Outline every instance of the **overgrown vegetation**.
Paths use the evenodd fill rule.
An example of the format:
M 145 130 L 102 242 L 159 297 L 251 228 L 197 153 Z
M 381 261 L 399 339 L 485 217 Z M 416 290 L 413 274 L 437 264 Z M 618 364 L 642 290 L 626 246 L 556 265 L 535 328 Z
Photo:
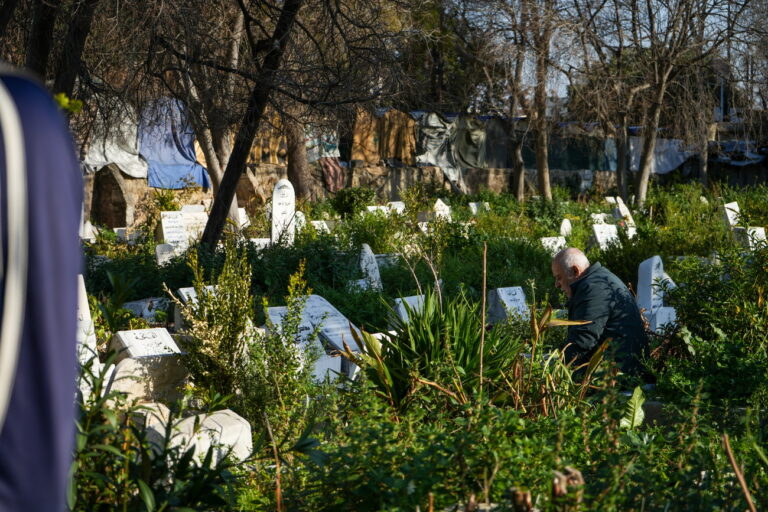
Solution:
M 121 301 L 162 294 L 162 278 L 170 291 L 193 284 L 198 301 L 178 306 L 185 320 L 178 337 L 192 376 L 185 407 L 203 411 L 225 403 L 252 424 L 255 454 L 246 464 L 192 470 L 182 455 L 150 455 L 130 413 L 113 413 L 117 401 L 90 397 L 84 408 L 73 492 L 77 510 L 123 503 L 131 510 L 149 510 L 145 486 L 157 502 L 209 510 L 438 510 L 488 501 L 501 510 L 746 510 L 750 498 L 759 509 L 768 506 L 768 459 L 765 455 L 768 354 L 765 341 L 768 337 L 768 248 L 747 252 L 738 247 L 722 225 L 718 198 L 698 187 L 688 185 L 653 191 L 645 211 L 635 213 L 639 235 L 603 251 L 588 245 L 591 213 L 611 211 L 601 202 L 518 203 L 506 195 L 448 196 L 455 222 L 436 221 L 423 233 L 412 210 L 399 217 L 356 210 L 325 235 L 309 226 L 296 237 L 295 245 L 259 249 L 233 237 L 216 254 L 200 259 L 193 248 L 176 262 L 157 269 L 146 239 L 129 248 L 114 240 L 96 242 L 110 246 L 113 260 L 94 269 L 94 253 L 90 257 L 89 290 L 100 307 L 96 322 L 102 345 L 116 329 L 140 326 L 120 306 Z M 554 291 L 547 254 L 537 237 L 557 235 L 563 217 L 574 224 L 570 242 L 635 286 L 638 263 L 658 253 L 679 286 L 668 293 L 668 303 L 677 309 L 678 326 L 653 336 L 648 368 L 656 382 L 655 389 L 624 376 L 599 352 L 581 377 L 573 377 L 560 356 L 566 327 L 552 312 L 564 299 Z M 316 381 L 310 368 L 318 354 L 300 330 L 305 299 L 311 292 L 325 297 L 363 331 L 360 337 L 346 341 L 346 356 L 361 367 L 355 380 Z M 511 320 L 489 327 L 483 324 L 482 298 L 484 289 L 522 285 L 531 307 L 532 321 Z M 361 244 L 400 255 L 380 270 L 385 291 L 350 289 L 349 282 L 361 277 L 357 262 Z M 766 189 L 720 192 L 739 201 L 752 226 L 763 223 Z M 394 298 L 425 293 L 425 308 L 409 311 L 408 323 L 398 320 L 391 309 Z M 287 314 L 280 328 L 266 322 L 265 306 L 287 305 Z M 187 483 L 171 488 L 162 486 L 147 465 Z M 465 205 L 471 199 L 490 202 L 491 210 L 473 217 Z M 305 206 L 310 215 L 342 216 L 327 204 Z M 189 489 L 200 479 L 219 489 L 204 498 Z M 428 206 L 434 199 L 417 189 L 408 202 Z M 126 264 L 142 259 L 150 277 Z

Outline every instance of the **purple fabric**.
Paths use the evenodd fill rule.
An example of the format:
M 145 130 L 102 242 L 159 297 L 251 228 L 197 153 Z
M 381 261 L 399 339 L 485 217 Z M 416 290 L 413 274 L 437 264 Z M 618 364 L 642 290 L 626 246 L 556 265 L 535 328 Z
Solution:
M 169 189 L 185 188 L 191 182 L 207 189 L 211 185 L 206 171 L 196 160 L 194 145 L 195 136 L 187 117 L 184 105 L 178 100 L 170 98 L 161 98 L 147 107 L 143 113 L 139 126 L 140 154 L 148 161 L 148 183 L 150 187 Z
M 2 76 L 2 80 L 15 99 L 22 121 L 25 141 L 28 185 L 29 245 L 28 285 L 22 343 L 6 421 L 0 434 L 0 511 L 60 511 L 65 509 L 65 492 L 73 447 L 77 360 L 76 354 L 77 275 L 81 270 L 81 254 L 78 231 L 82 198 L 82 180 L 73 143 L 64 119 L 46 91 L 36 82 L 20 76 Z M 0 138 L 0 187 L 6 192 L 5 155 Z M 0 203 L 3 220 L 7 210 L 3 194 Z M 2 225 L 3 252 L 6 250 L 6 227 Z

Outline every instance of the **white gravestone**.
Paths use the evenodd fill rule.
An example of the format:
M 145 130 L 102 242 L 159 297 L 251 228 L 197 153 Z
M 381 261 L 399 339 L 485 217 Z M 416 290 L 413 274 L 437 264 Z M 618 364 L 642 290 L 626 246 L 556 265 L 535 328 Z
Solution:
M 161 328 L 118 331 L 113 337 L 110 343 L 110 349 L 117 351 L 116 362 L 126 358 L 135 358 L 178 355 L 181 353 L 176 343 L 166 329 Z
M 731 202 L 723 205 L 723 210 L 724 220 L 729 228 L 732 228 L 738 225 L 739 221 L 740 214 L 740 210 L 739 206 L 737 202 Z
M 216 464 L 227 456 L 234 462 L 242 462 L 252 455 L 253 450 L 252 441 L 252 433 L 250 425 L 246 420 L 229 409 L 225 409 L 209 414 L 203 414 L 186 418 L 172 425 L 171 432 L 171 437 L 168 441 L 169 447 L 180 447 L 183 453 L 194 448 L 194 459 L 198 465 L 203 463 L 209 450 L 213 451 L 210 462 L 212 466 Z M 165 444 L 165 437 L 168 430 L 167 421 L 150 421 L 146 426 L 147 438 L 158 450 Z
M 295 194 L 293 186 L 287 179 L 281 179 L 276 184 L 273 192 L 272 205 L 271 239 L 273 244 L 284 243 L 288 245 L 292 245 L 294 240 L 295 232 Z
M 252 238 L 248 241 L 254 245 L 256 250 L 260 251 L 270 246 L 271 242 L 271 238 Z
M 619 242 L 617 226 L 609 224 L 592 224 L 594 240 L 601 250 L 605 250 L 613 244 L 615 244 Z
M 172 246 L 177 254 L 185 251 L 189 246 L 189 236 L 187 230 L 183 211 L 172 211 L 170 212 L 161 212 L 161 237 L 164 243 Z
M 206 225 L 208 221 L 208 214 L 204 211 L 200 212 L 182 212 L 185 226 L 187 233 L 188 240 L 197 240 L 201 237 Z
M 750 250 L 754 250 L 766 244 L 766 235 L 765 228 L 761 227 L 747 227 L 747 228 L 735 226 L 731 229 L 735 240 L 744 248 Z
M 621 198 L 622 197 L 616 197 L 616 202 L 617 206 L 614 210 L 614 217 L 619 221 L 623 221 L 627 227 L 636 227 L 634 220 L 629 209 Z
M 414 312 L 418 312 L 422 310 L 424 306 L 424 295 L 415 295 L 417 296 L 412 296 L 394 299 L 395 306 L 394 310 L 397 316 L 403 323 L 407 324 L 409 321 L 409 309 Z
M 672 307 L 661 307 L 652 315 L 650 322 L 650 329 L 655 332 L 661 332 L 667 325 L 676 323 L 676 310 Z
M 181 212 L 188 213 L 205 213 L 205 206 L 201 204 L 195 204 L 191 205 L 183 205 L 181 208 Z
M 560 236 L 567 237 L 571 236 L 572 232 L 572 224 L 570 220 L 568 219 L 564 219 L 561 223 L 559 231 L 560 235 Z
M 612 196 L 605 196 L 605 200 L 610 204 L 616 204 L 616 198 Z
M 612 214 L 602 213 L 594 213 L 590 214 L 590 218 L 593 224 L 612 224 L 613 218 Z
M 367 206 L 366 208 L 367 212 L 372 213 L 381 213 L 385 215 L 386 215 L 390 212 L 389 211 L 388 207 L 384 206 Z
M 86 289 L 83 276 L 80 273 L 77 278 L 78 282 L 77 334 L 76 334 L 78 359 L 81 366 L 91 363 L 91 371 L 94 375 L 98 375 L 103 367 L 98 357 L 97 342 L 94 325 L 89 307 Z M 78 386 L 84 398 L 90 395 L 91 388 L 87 381 L 79 374 L 78 381 Z
M 122 307 L 129 310 L 135 317 L 144 319 L 150 322 L 155 322 L 155 315 L 157 311 L 167 311 L 170 302 L 169 299 L 161 297 L 153 297 L 136 301 L 127 302 L 122 305 Z
M 654 256 L 640 263 L 638 270 L 637 299 L 638 307 L 644 310 L 644 316 L 650 321 L 655 312 L 663 306 L 665 288 L 674 288 L 674 283 L 664 271 L 663 262 L 660 256 Z
M 529 318 L 530 313 L 522 287 L 506 287 L 491 290 L 488 292 L 487 317 L 487 321 L 492 324 L 498 323 L 507 319 L 510 313 L 517 318 L 525 319 Z
M 157 356 L 123 359 L 117 363 L 110 377 L 107 392 L 116 392 L 124 395 L 128 401 L 151 402 L 159 401 L 164 402 L 173 402 L 183 397 L 183 390 L 189 374 L 181 363 L 178 355 Z
M 177 290 L 176 295 L 183 304 L 195 304 L 197 301 L 197 293 L 194 287 L 185 287 Z M 178 305 L 174 305 L 174 320 L 175 328 L 177 332 L 184 327 L 184 320 L 182 317 L 180 309 Z M 215 286 L 211 285 L 205 287 L 208 292 L 215 293 Z
M 313 377 L 316 382 L 324 382 L 326 379 L 333 380 L 342 373 L 342 357 L 327 354 L 320 339 L 315 339 L 311 347 L 308 346 L 309 338 L 315 327 L 307 315 L 303 314 L 301 320 L 298 326 L 298 341 L 305 351 L 310 349 L 319 355 L 313 367 Z M 284 318 L 287 314 L 287 307 L 269 307 L 267 313 L 270 322 L 275 329 L 280 329 Z
M 394 211 L 398 214 L 403 214 L 405 211 L 406 207 L 404 202 L 400 201 L 395 201 L 393 202 L 389 202 L 388 205 L 390 211 Z
M 306 217 L 304 213 L 300 211 L 296 211 L 294 216 L 295 232 L 301 232 L 305 228 L 306 224 Z
M 562 249 L 566 248 L 567 244 L 566 239 L 562 236 L 557 237 L 544 237 L 540 239 L 543 246 L 548 252 L 554 256 L 556 254 Z
M 362 247 L 360 255 L 360 267 L 369 288 L 380 291 L 384 288 L 381 280 L 379 268 L 376 257 L 368 244 L 362 244 Z
M 156 259 L 159 266 L 163 266 L 172 260 L 176 256 L 176 252 L 173 245 L 166 243 L 161 244 L 157 244 L 155 248 Z
M 469 202 L 468 204 L 470 211 L 473 215 L 477 216 L 481 210 L 486 212 L 490 211 L 490 204 L 487 202 Z
M 435 214 L 435 218 L 445 220 L 449 222 L 451 221 L 451 209 L 442 199 L 437 199 L 434 204 L 433 209 Z
M 238 208 L 238 220 L 240 229 L 244 229 L 250 226 L 251 222 L 246 210 L 247 209 L 240 207 L 242 208 Z
M 322 220 L 318 220 L 314 221 L 310 221 L 310 223 L 317 232 L 320 233 L 329 234 L 330 230 L 328 225 L 326 221 Z

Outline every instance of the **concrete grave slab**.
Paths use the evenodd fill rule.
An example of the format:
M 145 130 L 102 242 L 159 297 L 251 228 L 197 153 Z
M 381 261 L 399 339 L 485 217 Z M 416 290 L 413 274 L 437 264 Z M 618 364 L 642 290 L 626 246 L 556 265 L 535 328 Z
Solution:
M 134 358 L 179 355 L 181 351 L 174 340 L 165 328 L 153 328 L 151 329 L 145 329 L 122 331 L 117 332 L 112 338 L 110 342 L 110 349 L 117 352 L 116 363 L 126 358 Z
M 592 228 L 593 232 L 593 239 L 602 251 L 608 249 L 611 245 L 619 242 L 617 226 L 610 224 L 593 224 Z
M 181 362 L 179 353 L 162 356 L 153 356 L 134 358 L 124 358 L 117 363 L 107 386 L 107 392 L 118 392 L 124 395 L 128 401 L 172 403 L 183 397 L 183 389 L 189 374 Z

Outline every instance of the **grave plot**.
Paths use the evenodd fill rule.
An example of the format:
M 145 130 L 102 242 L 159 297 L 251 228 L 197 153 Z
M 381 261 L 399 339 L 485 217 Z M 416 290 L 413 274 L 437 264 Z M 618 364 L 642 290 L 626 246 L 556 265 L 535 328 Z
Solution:
M 274 189 L 272 199 L 271 228 L 271 243 L 291 245 L 293 244 L 296 229 L 295 220 L 295 194 L 293 186 L 288 180 L 283 179 L 277 182 Z
M 610 224 L 593 224 L 592 229 L 593 232 L 591 242 L 597 245 L 602 250 L 608 249 L 611 245 L 619 243 L 618 232 L 617 226 Z
M 644 317 L 650 324 L 652 331 L 661 330 L 666 324 L 675 322 L 676 314 L 674 308 L 664 306 L 664 300 L 665 290 L 674 288 L 675 284 L 664 270 L 662 259 L 657 255 L 642 262 L 638 268 L 637 300 L 638 306 L 641 310 Z

